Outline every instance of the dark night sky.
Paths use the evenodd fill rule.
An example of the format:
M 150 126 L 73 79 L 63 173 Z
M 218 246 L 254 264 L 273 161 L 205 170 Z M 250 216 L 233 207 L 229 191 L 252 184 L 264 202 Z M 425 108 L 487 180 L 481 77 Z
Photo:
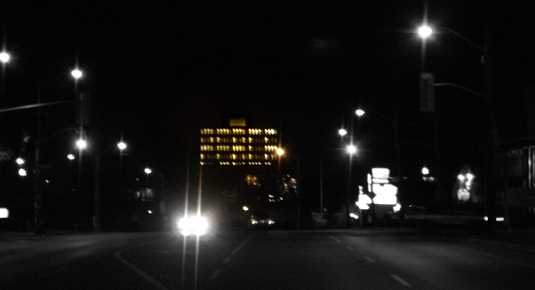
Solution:
M 305 162 L 312 163 L 317 152 L 331 155 L 337 144 L 335 129 L 357 104 L 371 107 L 389 115 L 395 106 L 401 106 L 403 135 L 420 146 L 407 145 L 408 155 L 415 156 L 432 137 L 428 125 L 429 117 L 418 112 L 418 74 L 420 70 L 420 42 L 410 32 L 422 20 L 423 1 L 361 1 L 353 8 L 340 6 L 324 7 L 291 6 L 271 7 L 206 7 L 195 9 L 170 1 L 159 4 L 89 4 L 19 7 L 11 13 L 2 12 L 8 49 L 15 54 L 15 60 L 5 73 L 6 94 L 1 102 L 2 107 L 34 102 L 38 86 L 45 100 L 68 99 L 72 97 L 72 84 L 67 76 L 67 69 L 72 67 L 76 58 L 88 74 L 81 88 L 90 91 L 96 100 L 99 119 L 103 124 L 104 139 L 109 142 L 122 133 L 131 142 L 137 161 L 163 168 L 168 176 L 181 176 L 186 146 L 201 123 L 220 122 L 229 114 L 243 114 L 255 120 L 269 119 L 274 125 L 283 124 L 285 136 Z M 533 47 L 528 19 L 522 15 L 522 7 L 490 7 L 496 59 L 496 95 L 499 100 L 508 100 L 504 108 L 512 112 L 521 107 L 520 98 L 523 87 L 532 82 L 530 71 L 533 58 L 529 53 Z M 482 83 L 478 54 L 451 36 L 440 35 L 428 46 L 427 69 L 436 73 L 437 79 L 457 82 L 479 89 Z M 445 146 L 454 151 L 465 146 L 477 151 L 479 111 L 476 104 L 461 93 L 445 90 L 439 92 Z M 483 41 L 487 21 L 482 6 L 491 4 L 485 1 L 429 1 L 429 17 L 435 24 L 452 27 L 477 41 Z M 388 131 L 388 123 L 370 120 L 358 128 L 368 134 L 362 138 L 366 155 L 361 161 L 366 164 L 391 161 L 390 139 L 379 131 Z M 31 134 L 35 124 L 31 113 L 3 116 L 2 127 L 7 137 L 1 141 L 11 145 L 24 129 Z M 68 124 L 74 113 L 69 106 L 50 110 L 47 114 L 47 131 Z M 504 118 L 508 126 L 516 130 L 522 128 L 520 119 Z M 415 165 L 431 158 L 422 154 L 420 161 L 407 156 L 408 162 Z M 330 157 L 334 168 L 338 159 Z

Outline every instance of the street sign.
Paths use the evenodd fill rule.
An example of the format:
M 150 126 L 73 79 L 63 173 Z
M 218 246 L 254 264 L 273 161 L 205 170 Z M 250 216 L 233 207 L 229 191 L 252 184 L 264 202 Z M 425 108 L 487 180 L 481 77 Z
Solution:
M 422 73 L 420 77 L 420 111 L 425 112 L 435 112 L 435 106 L 434 83 L 434 78 L 433 74 L 429 73 Z

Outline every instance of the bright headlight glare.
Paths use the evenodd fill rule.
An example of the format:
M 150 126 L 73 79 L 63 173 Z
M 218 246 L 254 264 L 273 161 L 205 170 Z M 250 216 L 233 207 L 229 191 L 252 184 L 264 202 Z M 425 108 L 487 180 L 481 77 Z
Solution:
M 178 229 L 183 236 L 191 236 L 189 235 L 201 236 L 207 233 L 209 226 L 208 220 L 202 216 L 188 216 L 180 218 L 177 222 Z

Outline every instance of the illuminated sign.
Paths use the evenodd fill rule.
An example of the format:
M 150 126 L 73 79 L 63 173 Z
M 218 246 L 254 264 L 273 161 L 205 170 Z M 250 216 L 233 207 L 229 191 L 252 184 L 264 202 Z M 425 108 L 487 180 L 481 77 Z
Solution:
M 378 183 L 380 184 L 384 183 L 388 183 L 388 182 L 390 175 L 390 170 L 387 168 L 372 168 L 372 179 L 373 183 Z
M 397 194 L 398 188 L 395 186 L 391 184 L 385 184 L 381 185 L 374 185 L 374 190 L 375 196 L 372 201 L 376 204 L 381 205 L 393 205 L 397 204 Z

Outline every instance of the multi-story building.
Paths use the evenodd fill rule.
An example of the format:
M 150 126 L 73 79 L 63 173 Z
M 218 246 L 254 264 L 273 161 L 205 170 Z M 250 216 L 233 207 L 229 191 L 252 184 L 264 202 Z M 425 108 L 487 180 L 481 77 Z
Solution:
M 239 219 L 243 219 L 257 215 L 269 215 L 285 200 L 279 186 L 281 173 L 285 152 L 282 146 L 278 129 L 267 127 L 248 127 L 245 119 L 231 119 L 228 126 L 208 127 L 201 128 L 199 132 L 199 160 L 203 176 L 204 203 L 210 212 L 217 216 L 219 220 L 235 222 Z M 244 207 L 248 209 L 247 213 L 242 212 Z
M 277 129 L 271 128 L 248 128 L 244 119 L 231 119 L 229 127 L 209 128 L 202 128 L 200 131 L 200 159 L 201 165 L 238 166 L 272 166 L 277 162 L 283 153 L 280 143 L 279 135 Z

